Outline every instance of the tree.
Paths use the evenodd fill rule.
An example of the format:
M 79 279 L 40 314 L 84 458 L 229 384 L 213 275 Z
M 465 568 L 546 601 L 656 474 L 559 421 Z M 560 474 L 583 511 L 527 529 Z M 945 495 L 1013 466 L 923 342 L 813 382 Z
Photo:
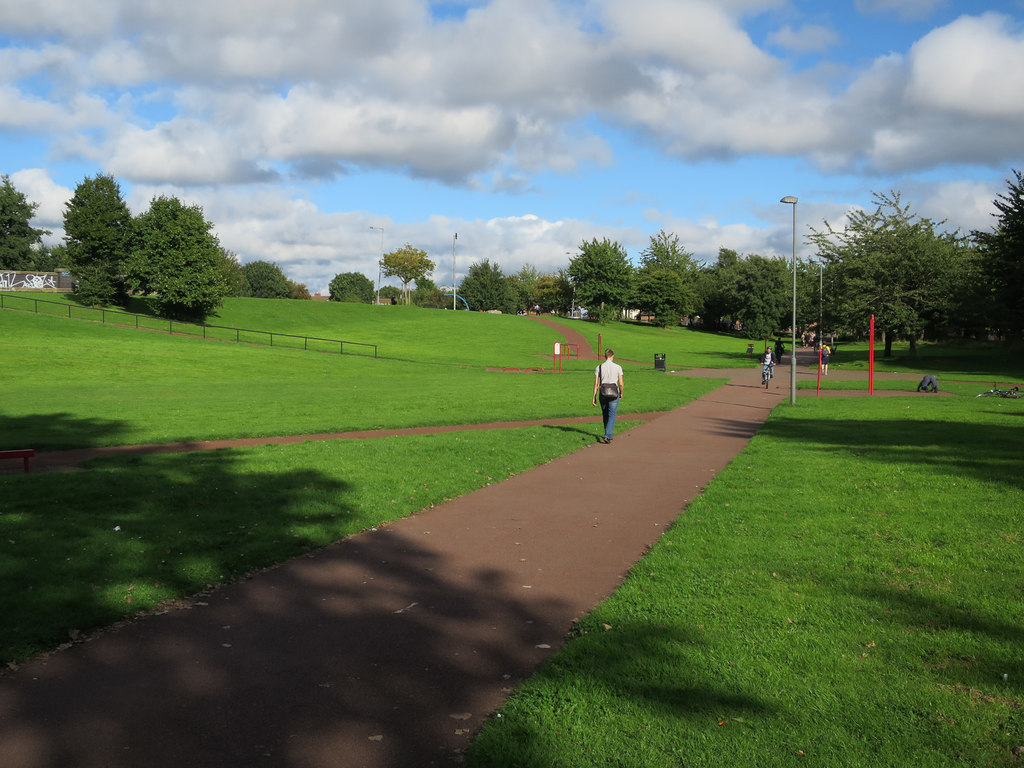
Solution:
M 736 291 L 736 282 L 738 275 L 739 254 L 732 249 L 720 248 L 717 260 L 715 264 L 700 271 L 695 282 L 697 311 L 701 315 L 703 325 L 710 330 L 733 328 L 740 305 L 740 300 Z
M 133 221 L 130 211 L 122 198 L 119 185 L 113 177 L 101 174 L 93 178 L 87 177 L 78 185 L 72 199 L 66 203 L 64 215 L 64 228 L 70 266 L 76 282 L 76 292 L 83 303 L 101 305 L 117 301 L 122 303 L 128 298 L 122 287 L 123 262 L 128 258 Z
M 693 295 L 677 272 L 671 269 L 661 268 L 639 272 L 635 278 L 633 305 L 644 314 L 650 314 L 654 316 L 653 324 L 660 327 L 678 324 L 680 316 L 690 314 L 693 306 Z
M 435 263 L 428 258 L 425 251 L 415 248 L 408 243 L 401 248 L 384 255 L 381 261 L 382 275 L 389 277 L 398 277 L 402 282 L 403 296 L 405 303 L 409 304 L 409 283 L 426 276 L 436 267 Z
M 851 210 L 845 229 L 836 231 L 826 220 L 824 231 L 813 230 L 809 240 L 818 247 L 818 254 L 828 262 L 827 269 L 835 287 L 830 302 L 839 321 L 852 329 L 867 330 L 871 314 L 876 317 L 876 326 L 885 333 L 885 356 L 890 356 L 893 339 L 898 336 L 909 340 L 911 357 L 916 357 L 916 342 L 927 327 L 940 324 L 953 315 L 958 306 L 956 286 L 962 283 L 972 257 L 967 242 L 960 234 L 942 233 L 936 230 L 942 223 L 918 216 L 902 203 L 899 192 L 874 195 L 875 209 L 871 211 Z
M 136 218 L 133 229 L 132 250 L 124 265 L 127 284 L 132 290 L 156 294 L 158 311 L 165 317 L 201 322 L 222 302 L 227 290 L 222 271 L 223 259 L 219 243 L 199 205 L 186 206 L 175 197 L 160 196 L 152 199 L 148 210 Z
M 768 338 L 791 325 L 792 294 L 791 273 L 786 262 L 778 259 L 772 259 L 753 254 L 738 261 L 735 266 L 735 274 L 731 284 L 735 319 L 740 321 L 744 335 L 750 338 Z
M 504 313 L 514 314 L 517 309 L 517 295 L 514 287 L 497 264 L 492 264 L 486 259 L 472 265 L 460 285 L 458 293 L 464 299 L 471 310 L 478 311 L 498 310 Z
M 34 268 L 34 247 L 41 245 L 41 237 L 50 232 L 32 227 L 30 223 L 39 204 L 29 202 L 23 193 L 17 190 L 7 175 L 1 175 L 0 180 L 0 269 L 21 270 Z
M 988 319 L 990 326 L 1018 339 L 1024 334 L 1024 177 L 1020 171 L 1014 170 L 1015 181 L 1007 181 L 1008 192 L 999 196 L 993 201 L 998 213 L 993 214 L 999 220 L 991 232 L 974 231 L 972 235 L 979 248 L 981 265 L 989 286 L 988 303 L 993 311 Z
M 540 275 L 537 269 L 529 264 L 524 264 L 518 272 L 508 277 L 516 293 L 517 310 L 529 311 L 538 304 L 536 290 Z
M 219 248 L 220 258 L 219 265 L 222 279 L 226 287 L 226 296 L 237 297 L 247 296 L 250 290 L 247 278 L 237 254 L 226 249 Z
M 374 283 L 363 274 L 356 272 L 338 273 L 329 284 L 330 301 L 373 303 L 375 296 Z
M 412 303 L 416 306 L 438 308 L 451 305 L 449 301 L 446 305 L 446 300 L 443 291 L 429 278 L 423 277 L 416 280 L 416 287 L 411 296 Z
M 591 316 L 595 316 L 603 323 L 618 316 L 630 297 L 632 266 L 622 245 L 604 238 L 601 242 L 596 239 L 582 243 L 579 248 L 579 254 L 570 260 L 568 274 L 576 290 L 576 305 L 587 307 Z
M 668 269 L 677 273 L 684 282 L 692 282 L 698 270 L 697 264 L 693 261 L 693 255 L 683 250 L 678 237 L 662 230 L 656 235 L 651 236 L 647 248 L 642 252 L 638 271 L 652 271 L 656 269 Z
M 67 247 L 63 244 L 43 245 L 32 249 L 32 263 L 30 269 L 41 272 L 54 272 L 60 269 L 70 269 Z
M 572 306 L 573 296 L 573 288 L 565 271 L 561 269 L 558 274 L 551 274 L 541 275 L 537 280 L 534 290 L 535 301 L 540 307 L 542 312 L 555 312 L 561 314 L 568 314 Z
M 289 298 L 291 290 L 288 279 L 277 264 L 261 260 L 257 260 L 243 265 L 242 270 L 246 277 L 249 287 L 248 296 L 255 298 Z
M 695 285 L 698 271 L 692 255 L 682 250 L 678 237 L 661 230 L 657 235 L 651 236 L 649 244 L 641 256 L 641 263 L 634 277 L 633 305 L 642 312 L 654 314 L 654 324 L 663 327 L 677 323 L 681 315 L 689 315 L 694 311 L 696 304 L 696 294 Z
M 299 300 L 311 300 L 311 295 L 307 287 L 305 284 L 296 282 L 289 279 L 288 282 L 289 289 L 288 298 Z

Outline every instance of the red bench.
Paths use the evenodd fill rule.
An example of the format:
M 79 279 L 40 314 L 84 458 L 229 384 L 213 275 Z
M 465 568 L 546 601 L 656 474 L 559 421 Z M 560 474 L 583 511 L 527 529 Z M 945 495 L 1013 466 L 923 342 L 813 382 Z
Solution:
M 0 451 L 0 459 L 15 459 L 20 458 L 23 460 L 24 472 L 29 473 L 29 459 L 35 456 L 35 451 L 32 449 L 20 449 L 18 450 L 4 450 Z

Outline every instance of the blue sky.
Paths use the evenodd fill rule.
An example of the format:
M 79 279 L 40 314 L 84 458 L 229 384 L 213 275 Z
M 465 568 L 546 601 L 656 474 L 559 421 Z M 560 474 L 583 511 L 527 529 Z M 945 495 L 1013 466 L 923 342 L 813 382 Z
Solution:
M 857 0 L 850 2 L 763 0 L 491 0 L 433 3 L 417 0 L 179 0 L 172 4 L 117 0 L 41 0 L 33 7 L 0 0 L 0 170 L 39 207 L 35 223 L 61 237 L 63 207 L 83 177 L 111 173 L 136 214 L 157 194 L 173 195 L 202 206 L 224 246 L 246 261 L 268 259 L 315 293 L 340 272 L 358 271 L 376 281 L 383 226 L 385 251 L 411 242 L 436 260 L 435 282 L 451 282 L 453 234 L 457 232 L 456 273 L 485 258 L 513 273 L 528 263 L 545 273 L 564 266 L 583 240 L 606 237 L 621 242 L 635 259 L 658 230 L 672 231 L 699 260 L 714 260 L 720 247 L 782 257 L 792 249 L 792 209 L 777 202 L 784 195 L 798 196 L 799 255 L 815 255 L 802 241 L 807 225 L 840 224 L 851 208 L 871 205 L 872 192 L 898 190 L 917 212 L 965 231 L 991 227 L 992 203 L 1024 156 L 1024 5 L 1021 0 L 981 3 L 956 0 Z

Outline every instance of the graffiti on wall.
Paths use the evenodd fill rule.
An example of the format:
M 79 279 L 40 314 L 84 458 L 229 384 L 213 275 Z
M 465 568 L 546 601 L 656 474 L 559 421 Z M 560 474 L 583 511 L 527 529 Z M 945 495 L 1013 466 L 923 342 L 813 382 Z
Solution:
M 0 289 L 30 289 L 41 290 L 57 288 L 56 275 L 52 273 L 41 273 L 37 274 L 22 272 L 0 272 Z

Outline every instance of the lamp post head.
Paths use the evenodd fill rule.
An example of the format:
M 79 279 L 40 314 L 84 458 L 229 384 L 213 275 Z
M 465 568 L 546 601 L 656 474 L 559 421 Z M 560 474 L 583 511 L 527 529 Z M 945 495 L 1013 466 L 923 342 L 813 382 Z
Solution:
M 791 204 L 795 205 L 798 201 L 798 198 L 793 196 L 786 196 L 780 199 L 780 203 Z

